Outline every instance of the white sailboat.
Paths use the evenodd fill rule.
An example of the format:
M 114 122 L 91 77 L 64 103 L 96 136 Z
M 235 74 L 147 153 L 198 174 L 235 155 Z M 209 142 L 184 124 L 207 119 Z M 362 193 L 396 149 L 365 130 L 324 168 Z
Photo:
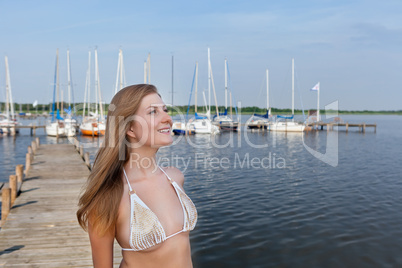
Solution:
M 8 58 L 9 57 L 5 56 L 6 79 L 6 104 L 4 114 L 0 114 L 0 128 L 3 133 L 7 133 L 13 135 L 19 133 L 19 129 L 15 128 L 18 124 L 15 114 L 11 88 L 10 74 L 9 71 Z
M 123 60 L 123 54 L 122 49 L 119 49 L 118 64 L 117 68 L 116 81 L 115 86 L 114 95 L 119 91 L 126 86 L 126 82 L 124 65 Z
M 215 125 L 219 126 L 221 130 L 228 131 L 237 131 L 238 126 L 238 122 L 234 122 L 232 118 L 232 117 L 227 114 L 228 110 L 228 104 L 227 100 L 228 96 L 228 67 L 227 60 L 225 57 L 225 109 L 224 113 L 218 113 L 218 114 L 214 116 L 213 120 Z M 232 111 L 232 105 L 230 105 L 230 115 Z M 230 92 L 230 102 L 232 101 L 231 94 Z
M 294 59 L 292 59 L 292 115 L 290 116 L 277 116 L 277 121 L 269 125 L 269 129 L 270 131 L 291 132 L 303 132 L 305 128 L 305 125 L 294 121 Z M 284 120 L 286 121 L 281 121 Z M 287 121 L 290 120 L 292 121 Z
M 67 114 L 66 118 L 64 119 L 66 135 L 67 137 L 71 137 L 76 136 L 77 129 L 78 125 L 77 120 L 73 118 L 73 112 L 71 108 L 71 94 L 72 90 L 71 75 L 70 54 L 68 49 L 67 52 L 67 72 L 68 100 L 68 109 L 66 110 Z
M 271 113 L 271 109 L 269 105 L 269 72 L 267 68 L 266 70 L 266 87 L 267 93 L 266 91 L 267 97 L 267 109 L 266 114 L 254 114 L 248 119 L 246 124 L 249 129 L 257 129 L 264 128 L 266 129 L 270 123 L 269 121 L 269 117 Z
M 52 113 L 51 112 L 52 117 L 50 121 L 47 122 L 45 130 L 46 130 L 46 134 L 49 136 L 60 137 L 65 137 L 66 133 L 64 121 L 62 117 L 60 116 L 59 111 L 60 113 L 59 106 L 59 57 L 58 50 L 57 48 L 56 57 L 56 65 L 55 69 L 54 86 L 53 96 Z M 57 107 L 55 107 L 55 106 L 57 102 Z
M 105 125 L 106 127 L 105 120 L 103 114 L 103 110 L 101 94 L 99 76 L 98 60 L 97 55 L 97 51 L 95 48 L 95 92 L 96 96 L 95 111 L 94 113 L 90 111 L 90 71 L 91 57 L 91 53 L 89 52 L 88 68 L 85 93 L 85 98 L 88 94 L 88 104 L 87 111 L 84 103 L 84 116 L 83 121 L 80 126 L 80 131 L 82 135 L 91 136 L 97 136 L 104 135 L 105 131 Z M 99 107 L 100 114 L 97 112 Z
M 190 119 L 186 126 L 187 129 L 194 129 L 195 134 L 216 134 L 220 133 L 220 131 L 219 127 L 213 124 L 212 125 L 211 114 L 211 74 L 212 76 L 210 57 L 210 50 L 208 47 L 208 82 L 209 102 L 209 106 L 207 110 L 206 114 L 198 114 L 196 111 L 194 118 Z M 205 94 L 204 96 L 204 100 L 206 103 L 205 98 Z M 196 75 L 198 75 L 198 71 L 197 70 Z

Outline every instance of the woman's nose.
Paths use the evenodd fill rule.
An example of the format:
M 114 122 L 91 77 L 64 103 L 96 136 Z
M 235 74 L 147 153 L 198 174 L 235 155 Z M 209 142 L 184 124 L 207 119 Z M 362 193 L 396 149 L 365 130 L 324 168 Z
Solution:
M 164 116 L 163 121 L 165 123 L 170 123 L 168 124 L 172 125 L 172 119 L 170 115 L 169 116 L 168 112 L 164 112 Z

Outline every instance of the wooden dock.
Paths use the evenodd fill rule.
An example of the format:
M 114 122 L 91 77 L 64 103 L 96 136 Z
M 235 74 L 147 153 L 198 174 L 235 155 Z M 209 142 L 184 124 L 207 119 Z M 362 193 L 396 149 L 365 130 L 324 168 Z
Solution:
M 76 216 L 78 197 L 89 173 L 88 167 L 83 160 L 82 153 L 82 147 L 77 147 L 71 144 L 55 144 L 53 145 L 42 145 L 37 149 L 29 170 L 28 175 L 23 181 L 21 188 L 21 193 L 15 201 L 0 231 L 0 267 L 92 267 L 91 249 L 87 233 L 82 230 L 77 221 Z M 119 246 L 115 245 L 114 261 L 115 267 L 119 266 L 121 259 L 121 251 Z
M 31 136 L 35 136 L 36 134 L 36 129 L 41 129 L 42 127 L 45 131 L 46 126 L 44 125 L 18 125 L 16 126 L 2 126 L 2 128 L 4 128 L 8 129 L 8 132 L 11 133 L 16 133 L 16 130 L 23 129 L 30 129 L 30 134 Z M 3 134 L 8 134 L 6 133 L 5 133 Z
M 312 128 L 309 130 L 324 130 L 324 126 L 328 132 L 334 129 L 334 127 L 335 127 L 339 128 L 337 129 L 344 128 L 346 132 L 348 132 L 350 128 L 354 127 L 356 128 L 357 127 L 359 132 L 365 133 L 366 132 L 366 128 L 372 128 L 374 129 L 374 133 L 376 133 L 377 125 L 377 124 L 356 123 L 340 122 L 331 122 L 327 123 L 323 122 L 316 122 L 312 123 L 306 124 L 307 127 Z

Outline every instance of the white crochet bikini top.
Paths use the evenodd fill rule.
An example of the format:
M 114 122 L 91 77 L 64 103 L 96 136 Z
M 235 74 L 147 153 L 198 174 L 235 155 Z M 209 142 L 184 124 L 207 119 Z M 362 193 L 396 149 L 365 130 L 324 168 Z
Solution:
M 130 184 L 124 168 L 123 171 L 129 187 L 129 192 L 131 205 L 130 224 L 130 237 L 129 242 L 131 248 L 122 248 L 122 250 L 135 251 L 139 251 L 147 249 L 183 232 L 193 230 L 197 221 L 197 211 L 194 204 L 191 200 L 178 185 L 178 184 L 169 177 L 164 170 L 159 167 L 161 171 L 165 174 L 175 190 L 183 209 L 184 217 L 183 229 L 176 233 L 166 236 L 165 230 L 154 212 L 149 209 L 147 205 L 143 202 L 132 188 Z

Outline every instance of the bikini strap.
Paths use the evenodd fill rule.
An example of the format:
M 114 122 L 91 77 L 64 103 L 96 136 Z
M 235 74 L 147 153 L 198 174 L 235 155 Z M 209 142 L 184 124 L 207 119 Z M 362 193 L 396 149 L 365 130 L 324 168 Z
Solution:
M 129 195 L 135 194 L 135 192 L 132 188 L 128 179 L 128 177 L 124 168 L 123 166 L 123 170 L 125 177 L 126 178 L 129 189 Z
M 158 166 L 160 170 L 164 173 L 170 182 L 173 183 L 174 182 L 163 169 L 159 166 Z

